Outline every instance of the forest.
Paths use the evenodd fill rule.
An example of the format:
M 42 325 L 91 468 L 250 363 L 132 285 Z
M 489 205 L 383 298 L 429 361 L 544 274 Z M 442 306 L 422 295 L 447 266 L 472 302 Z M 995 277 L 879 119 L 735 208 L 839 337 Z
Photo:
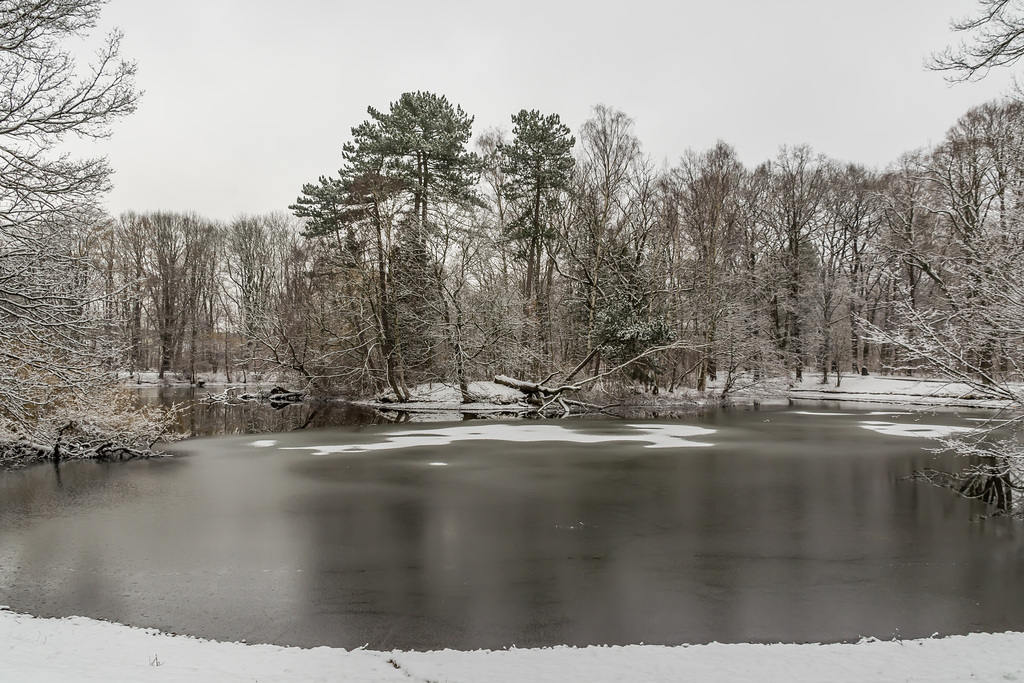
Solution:
M 1024 104 L 1012 96 L 966 111 L 933 147 L 908 151 L 882 170 L 826 157 L 805 146 L 782 146 L 775 157 L 751 167 L 725 142 L 661 163 L 662 150 L 645 150 L 628 113 L 599 103 L 574 131 L 556 113 L 525 109 L 487 127 L 442 94 L 410 91 L 352 123 L 349 141 L 339 138 L 339 170 L 295 188 L 296 202 L 271 215 L 239 215 L 225 224 L 195 213 L 131 212 L 109 217 L 100 204 L 112 174 L 104 159 L 74 159 L 59 152 L 65 136 L 102 138 L 138 104 L 134 64 L 120 56 L 120 34 L 109 35 L 95 62 L 82 72 L 63 43 L 94 28 L 102 0 L 0 2 L 0 93 L 0 435 L 6 443 L 58 457 L 62 442 L 85 452 L 136 452 L 162 433 L 161 416 L 134 408 L 116 383 L 146 370 L 182 381 L 287 381 L 313 395 L 409 397 L 411 387 L 424 382 L 450 382 L 468 402 L 470 381 L 502 375 L 537 382 L 575 377 L 605 391 L 673 394 L 683 388 L 721 402 L 771 381 L 816 376 L 837 384 L 846 372 L 926 374 L 968 381 L 985 395 L 1017 402 L 1024 358 Z M 960 30 L 984 29 L 975 50 L 940 54 L 935 66 L 969 76 L 1020 56 L 1012 6 L 1004 0 L 983 0 L 981 18 Z
M 936 147 L 906 153 L 882 171 L 827 158 L 804 146 L 782 147 L 776 157 L 749 169 L 724 141 L 661 168 L 644 152 L 628 114 L 600 104 L 574 133 L 556 115 L 524 110 L 511 117 L 512 133 L 491 127 L 472 137 L 473 118 L 439 94 L 407 93 L 353 129 L 339 173 L 304 185 L 290 213 L 239 217 L 224 225 L 195 214 L 131 213 L 96 224 L 81 254 L 89 266 L 79 277 L 96 282 L 110 331 L 124 352 L 110 362 L 134 371 L 154 369 L 188 379 L 220 371 L 235 381 L 283 370 L 317 393 L 363 397 L 388 389 L 401 399 L 415 383 L 466 383 L 500 374 L 532 379 L 568 374 L 585 360 L 581 376 L 605 375 L 603 381 L 651 392 L 713 388 L 718 399 L 770 378 L 816 373 L 823 382 L 840 380 L 839 372 L 946 373 L 969 376 L 998 394 L 1007 381 L 1021 380 L 1022 193 L 1024 189 L 1024 106 L 1011 100 L 986 103 L 963 114 Z

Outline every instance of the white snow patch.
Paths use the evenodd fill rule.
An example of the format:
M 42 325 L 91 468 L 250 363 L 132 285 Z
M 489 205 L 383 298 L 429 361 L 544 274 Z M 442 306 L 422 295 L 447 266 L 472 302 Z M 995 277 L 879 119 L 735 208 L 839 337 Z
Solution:
M 1024 680 L 1024 633 L 975 634 L 937 639 L 893 641 L 864 640 L 856 644 L 717 644 L 689 646 L 560 647 L 495 651 L 384 652 L 359 649 L 350 651 L 324 647 L 309 649 L 200 640 L 84 618 L 46 619 L 0 611 L 0 668 L 6 681 L 113 683 L 147 681 L 203 683 L 345 681 L 381 681 L 391 683 L 415 681 L 487 681 L 491 683 L 577 681 L 600 683 L 616 681 L 713 681 L 802 683 L 812 681 L 854 682 Z
M 633 424 L 627 426 L 637 430 L 637 434 L 620 434 L 610 435 L 581 432 L 557 424 L 488 423 L 477 426 L 457 426 L 446 428 L 413 430 L 388 433 L 383 442 L 366 444 L 345 444 L 293 447 L 286 450 L 312 450 L 317 456 L 335 453 L 357 453 L 380 450 L 389 450 L 422 446 L 442 446 L 461 441 L 485 440 L 489 441 L 528 442 L 557 441 L 575 443 L 597 443 L 631 441 L 645 443 L 647 448 L 667 448 L 709 446 L 713 444 L 690 440 L 689 437 L 712 434 L 716 430 L 687 425 Z
M 703 447 L 714 445 L 710 443 L 691 440 L 687 437 L 709 435 L 715 433 L 715 429 L 705 428 L 688 425 L 662 424 L 630 424 L 629 427 L 639 430 L 641 434 L 634 436 L 628 436 L 616 435 L 613 440 L 648 441 L 647 448 Z
M 410 403 L 424 403 L 461 405 L 462 395 L 458 386 L 442 383 L 426 383 L 409 388 Z M 496 404 L 508 404 L 515 403 L 524 399 L 524 395 L 521 391 L 489 381 L 470 382 L 467 389 L 474 401 Z M 397 397 L 392 389 L 388 389 L 376 398 L 389 403 L 397 402 Z
M 973 428 L 955 426 L 941 425 L 903 424 L 880 421 L 862 421 L 861 425 L 865 428 L 885 435 L 935 439 L 949 436 L 953 434 L 973 431 Z
M 996 408 L 1007 405 L 1007 400 L 988 396 L 977 387 L 961 382 L 911 377 L 844 375 L 840 387 L 836 387 L 832 384 L 823 384 L 808 374 L 803 380 L 792 385 L 786 393 L 790 399 L 819 400 L 833 400 L 875 403 L 894 403 L 945 406 L 987 407 Z M 1024 385 L 1011 384 L 1015 390 L 1024 390 Z
M 266 448 L 275 446 L 278 442 L 275 440 L 257 440 L 248 444 L 252 447 L 259 448 Z
M 432 462 L 428 464 L 431 466 L 448 466 L 448 463 L 442 462 Z

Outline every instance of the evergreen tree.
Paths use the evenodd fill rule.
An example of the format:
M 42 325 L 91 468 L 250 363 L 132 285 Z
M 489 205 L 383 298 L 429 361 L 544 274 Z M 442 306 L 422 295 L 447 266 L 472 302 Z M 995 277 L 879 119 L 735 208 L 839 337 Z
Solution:
M 527 262 L 527 271 L 523 286 L 523 297 L 528 301 L 538 294 L 540 263 L 544 242 L 553 236 L 543 220 L 544 201 L 552 195 L 568 187 L 574 165 L 572 151 L 575 141 L 569 128 L 561 123 L 557 113 L 545 116 L 536 110 L 524 110 L 513 116 L 513 144 L 501 146 L 504 159 L 502 170 L 506 175 L 505 193 L 515 208 L 510 225 L 510 237 L 521 245 L 521 255 Z
M 344 164 L 337 179 L 321 177 L 318 184 L 306 184 L 291 211 L 308 220 L 307 236 L 333 235 L 345 230 L 345 252 L 358 261 L 360 253 L 368 256 L 363 275 L 374 286 L 368 289 L 387 381 L 399 398 L 408 398 L 403 355 L 403 331 L 421 341 L 427 338 L 419 329 L 423 316 L 422 293 L 433 290 L 420 286 L 429 273 L 425 236 L 432 223 L 431 213 L 446 205 L 460 206 L 478 202 L 475 192 L 480 168 L 478 157 L 465 149 L 470 138 L 473 118 L 441 96 L 425 92 L 405 93 L 384 112 L 368 106 L 369 119 L 352 129 L 352 141 L 343 145 Z M 421 364 L 429 352 L 417 348 L 415 355 Z M 402 309 L 416 303 L 405 317 Z
M 392 104 L 387 114 L 368 106 L 371 119 L 352 129 L 353 141 L 344 146 L 344 158 L 353 170 L 365 170 L 369 167 L 384 175 L 404 182 L 406 190 L 413 194 L 413 213 L 423 224 L 427 223 L 430 204 L 435 201 L 465 202 L 475 200 L 475 188 L 479 174 L 479 161 L 476 155 L 466 150 L 471 134 L 473 119 L 458 106 L 453 106 L 444 96 L 419 91 L 405 94 Z

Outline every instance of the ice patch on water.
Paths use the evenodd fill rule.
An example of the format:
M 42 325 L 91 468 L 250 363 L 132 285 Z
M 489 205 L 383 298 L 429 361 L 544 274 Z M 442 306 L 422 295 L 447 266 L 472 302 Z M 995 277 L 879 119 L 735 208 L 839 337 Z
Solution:
M 852 416 L 857 415 L 857 413 L 835 412 L 794 411 L 793 414 L 816 416 Z M 867 416 L 887 416 L 894 417 L 902 415 L 911 415 L 914 413 L 897 411 L 874 411 L 866 413 Z
M 274 440 L 257 440 L 248 444 L 252 447 L 259 448 L 266 448 L 275 446 L 278 442 Z
M 616 441 L 625 440 L 647 442 L 646 448 L 704 447 L 714 445 L 708 442 L 694 441 L 688 437 L 712 435 L 716 430 L 688 425 L 657 424 L 653 425 L 633 424 L 628 426 L 638 430 L 640 434 L 632 436 L 617 435 L 610 440 Z M 609 440 L 605 438 L 598 438 L 596 441 Z
M 793 411 L 794 414 L 813 416 L 852 416 L 852 413 L 834 412 L 825 412 L 803 411 Z
M 862 421 L 860 426 L 885 435 L 933 439 L 947 437 L 953 434 L 974 431 L 969 427 L 952 426 L 946 425 L 902 424 L 879 421 Z
M 442 446 L 461 441 L 479 440 L 484 441 L 532 442 L 553 441 L 576 443 L 637 442 L 645 444 L 645 448 L 672 448 L 709 446 L 713 444 L 692 440 L 688 437 L 709 435 L 717 430 L 689 425 L 655 424 L 637 424 L 625 425 L 637 433 L 597 434 L 577 431 L 561 425 L 549 424 L 492 423 L 478 426 L 458 426 L 434 429 L 421 429 L 388 433 L 382 442 L 365 444 L 331 444 L 319 446 L 292 447 L 286 450 L 311 450 L 317 455 L 337 453 L 357 453 L 381 450 L 389 450 L 422 446 Z

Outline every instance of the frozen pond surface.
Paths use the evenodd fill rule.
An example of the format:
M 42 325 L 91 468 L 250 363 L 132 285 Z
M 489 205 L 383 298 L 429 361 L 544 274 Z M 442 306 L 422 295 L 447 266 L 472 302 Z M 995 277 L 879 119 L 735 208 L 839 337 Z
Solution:
M 75 463 L 0 474 L 0 604 L 41 616 L 82 615 L 210 638 L 295 645 L 417 649 L 604 644 L 851 640 L 864 636 L 892 639 L 978 631 L 1024 630 L 1024 526 L 1004 519 L 975 519 L 985 509 L 941 489 L 901 480 L 919 467 L 956 467 L 955 459 L 925 452 L 929 437 L 979 424 L 952 413 L 929 415 L 813 408 L 723 412 L 683 421 L 472 422 L 326 429 L 281 434 L 200 439 L 178 445 L 174 459 L 118 464 Z

